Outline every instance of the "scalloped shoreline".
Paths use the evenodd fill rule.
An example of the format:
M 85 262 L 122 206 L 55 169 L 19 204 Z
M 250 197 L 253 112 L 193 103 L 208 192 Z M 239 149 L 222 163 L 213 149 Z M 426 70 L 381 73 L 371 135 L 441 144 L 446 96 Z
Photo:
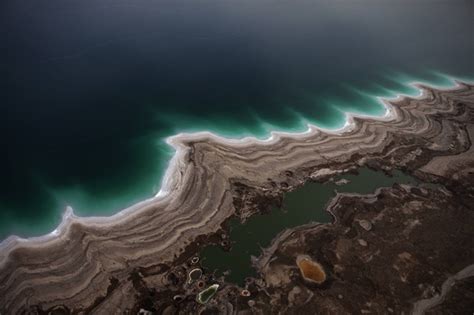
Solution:
M 306 131 L 296 133 L 279 131 L 271 131 L 267 139 L 259 139 L 255 137 L 233 138 L 228 138 L 206 131 L 191 133 L 180 133 L 167 138 L 166 143 L 176 150 L 165 171 L 160 190 L 155 196 L 137 203 L 110 216 L 94 216 L 80 217 L 75 215 L 71 206 L 67 207 L 57 228 L 51 232 L 44 235 L 25 238 L 12 235 L 0 242 L 0 267 L 14 248 L 22 246 L 46 246 L 46 244 L 64 236 L 72 223 L 100 226 L 112 225 L 140 214 L 140 210 L 173 199 L 173 195 L 179 188 L 181 177 L 178 175 L 180 168 L 185 168 L 183 159 L 185 152 L 188 148 L 185 143 L 191 141 L 202 141 L 211 140 L 217 143 L 234 147 L 243 147 L 255 145 L 271 145 L 277 143 L 282 138 L 302 139 L 313 136 L 318 133 L 341 135 L 352 130 L 354 126 L 354 118 L 362 118 L 368 120 L 389 121 L 397 118 L 390 101 L 398 102 L 404 98 L 421 99 L 425 97 L 423 86 L 427 86 L 425 82 L 414 81 L 406 84 L 420 91 L 418 95 L 412 96 L 401 93 L 394 97 L 376 97 L 386 110 L 383 116 L 376 116 L 346 112 L 346 121 L 343 127 L 336 129 L 327 129 L 308 123 Z M 449 87 L 430 85 L 428 87 L 443 91 L 454 91 L 460 88 L 460 81 L 453 77 L 449 77 L 454 85 Z
M 470 180 L 466 174 L 472 170 L 472 141 L 474 134 L 472 119 L 474 104 L 474 85 L 455 81 L 455 86 L 448 89 L 438 89 L 418 84 L 414 84 L 421 93 L 416 97 L 380 98 L 388 109 L 383 117 L 348 114 L 347 124 L 339 130 L 326 130 L 310 126 L 306 132 L 295 134 L 274 132 L 266 139 L 244 138 L 239 140 L 220 137 L 208 132 L 177 135 L 166 139 L 176 152 L 168 167 L 161 191 L 155 198 L 148 199 L 109 217 L 77 217 L 69 208 L 59 228 L 46 236 L 24 240 L 11 237 L 0 253 L 0 312 L 10 313 L 49 310 L 59 307 L 77 313 L 122 313 L 143 304 L 140 295 L 147 295 L 151 291 L 176 295 L 183 290 L 178 281 L 190 260 L 202 246 L 225 233 L 224 223 L 235 214 L 242 219 L 259 212 L 259 208 L 280 197 L 287 191 L 309 180 L 323 181 L 336 174 L 362 166 L 389 172 L 394 169 L 405 170 L 431 182 L 439 178 L 452 178 L 460 184 Z M 217 295 L 217 300 L 230 287 L 225 286 Z M 441 163 L 450 166 L 441 170 L 435 166 Z M 159 300 L 167 303 L 167 298 Z

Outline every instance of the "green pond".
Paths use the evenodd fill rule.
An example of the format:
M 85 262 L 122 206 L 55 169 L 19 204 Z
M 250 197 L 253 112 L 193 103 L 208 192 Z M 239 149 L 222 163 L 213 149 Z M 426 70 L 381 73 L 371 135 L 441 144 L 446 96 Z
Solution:
M 198 294 L 197 299 L 198 302 L 204 304 L 208 302 L 215 294 L 217 291 L 219 287 L 219 285 L 218 284 L 214 284 L 202 291 Z
M 353 174 L 341 175 L 337 180 L 344 178 L 350 181 L 346 184 L 338 186 L 334 182 L 322 183 L 309 182 L 297 189 L 285 194 L 282 208 L 273 208 L 270 214 L 255 215 L 242 225 L 236 217 L 230 221 L 230 237 L 232 244 L 232 249 L 228 252 L 224 251 L 220 246 L 212 245 L 205 247 L 201 252 L 202 266 L 220 275 L 227 270 L 231 273 L 225 277 L 227 281 L 243 285 L 246 277 L 257 275 L 251 264 L 251 256 L 260 256 L 261 248 L 268 246 L 273 238 L 280 232 L 286 229 L 312 222 L 319 222 L 324 223 L 333 221 L 331 215 L 324 210 L 326 205 L 337 192 L 334 191 L 366 194 L 374 192 L 378 187 L 388 187 L 396 183 L 417 183 L 415 179 L 399 171 L 394 171 L 391 176 L 365 168 L 360 168 L 357 175 Z

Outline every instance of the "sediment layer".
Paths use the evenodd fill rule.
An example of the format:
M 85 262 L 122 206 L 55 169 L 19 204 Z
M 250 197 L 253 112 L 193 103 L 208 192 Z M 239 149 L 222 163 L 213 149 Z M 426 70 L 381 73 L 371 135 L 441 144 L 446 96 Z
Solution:
M 214 234 L 230 216 L 237 214 L 244 218 L 256 211 L 252 198 L 272 198 L 308 180 L 323 180 L 338 172 L 343 172 L 364 165 L 388 171 L 395 168 L 403 169 L 431 182 L 449 180 L 471 194 L 462 184 L 465 177 L 472 177 L 473 161 L 472 141 L 474 134 L 474 86 L 460 84 L 455 89 L 440 91 L 422 85 L 423 95 L 419 98 L 401 98 L 386 102 L 391 114 L 380 120 L 363 117 L 351 117 L 349 125 L 341 132 L 329 132 L 312 128 L 309 132 L 296 136 L 280 134 L 267 141 L 227 141 L 207 133 L 176 136 L 169 141 L 177 150 L 161 194 L 109 218 L 77 218 L 70 212 L 56 232 L 46 237 L 24 241 L 12 238 L 3 243 L 0 252 L 0 314 L 15 314 L 59 309 L 75 313 L 123 313 L 136 309 L 142 288 L 151 285 L 156 292 L 169 285 L 162 274 L 189 253 L 190 246 L 196 251 L 196 242 L 201 237 Z M 154 271 L 144 274 L 143 270 Z

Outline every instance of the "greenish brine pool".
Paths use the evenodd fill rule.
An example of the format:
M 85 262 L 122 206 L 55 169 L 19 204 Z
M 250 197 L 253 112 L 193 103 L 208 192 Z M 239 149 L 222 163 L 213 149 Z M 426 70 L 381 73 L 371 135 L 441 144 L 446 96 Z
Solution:
M 159 191 L 163 174 L 173 153 L 164 139 L 177 133 L 207 130 L 227 137 L 238 138 L 245 136 L 266 138 L 272 130 L 306 131 L 308 122 L 328 129 L 344 126 L 347 111 L 380 116 L 385 112 L 376 96 L 417 95 L 419 91 L 408 84 L 414 80 L 445 87 L 453 85 L 452 78 L 470 79 L 474 77 L 474 54 L 472 1 L 380 0 L 338 1 L 316 0 L 273 1 L 269 0 L 135 1 L 85 0 L 2 0 L 0 7 L 1 32 L 0 69 L 0 117 L 2 153 L 0 157 L 0 241 L 12 234 L 26 237 L 45 234 L 56 228 L 67 205 L 79 216 L 108 216 L 136 202 L 153 196 Z
M 228 252 L 215 245 L 205 247 L 200 254 L 203 266 L 210 272 L 216 271 L 219 276 L 227 269 L 231 273 L 224 278 L 228 281 L 242 285 L 246 277 L 255 276 L 255 271 L 251 265 L 251 256 L 259 257 L 262 248 L 269 246 L 272 239 L 280 232 L 286 229 L 313 222 L 327 223 L 332 221 L 332 216 L 324 209 L 331 198 L 335 196 L 335 191 L 365 194 L 374 192 L 378 187 L 389 187 L 396 183 L 402 184 L 417 183 L 415 179 L 399 171 L 394 171 L 393 176 L 389 176 L 382 172 L 378 172 L 365 168 L 361 168 L 358 175 L 345 175 L 339 178 L 349 179 L 349 183 L 339 186 L 333 182 L 321 184 L 322 183 L 308 182 L 303 186 L 285 194 L 282 209 L 274 208 L 270 214 L 252 216 L 246 223 L 242 224 L 237 218 L 230 221 L 230 239 L 232 243 L 232 249 Z

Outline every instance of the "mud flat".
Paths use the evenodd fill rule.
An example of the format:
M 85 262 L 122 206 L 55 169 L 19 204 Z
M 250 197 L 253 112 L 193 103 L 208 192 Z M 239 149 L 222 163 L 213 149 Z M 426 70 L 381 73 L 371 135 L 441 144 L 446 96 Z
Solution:
M 211 312 L 247 314 L 273 312 L 300 313 L 304 311 L 316 312 L 387 313 L 411 312 L 417 301 L 428 300 L 441 293 L 444 282 L 474 262 L 472 243 L 474 236 L 474 159 L 472 145 L 474 137 L 474 87 L 461 83 L 450 91 L 418 86 L 424 92 L 420 98 L 403 98 L 387 101 L 388 115 L 380 119 L 350 116 L 348 125 L 337 133 L 311 128 L 306 133 L 297 135 L 275 134 L 266 141 L 247 139 L 230 141 L 207 133 L 176 136 L 168 140 L 177 150 L 161 193 L 157 196 L 109 218 L 79 218 L 69 211 L 62 224 L 53 234 L 40 238 L 24 240 L 13 237 L 2 243 L 0 253 L 0 310 L 1 314 L 40 313 L 110 314 L 123 313 L 137 314 L 140 309 L 161 314 Z M 389 172 L 398 168 L 424 182 L 437 184 L 424 187 L 401 185 L 380 189 L 373 195 L 338 194 L 326 208 L 334 215 L 334 223 L 305 225 L 281 232 L 254 262 L 259 276 L 247 280 L 244 289 L 204 271 L 201 278 L 189 283 L 188 272 L 201 266 L 197 256 L 203 245 L 220 242 L 227 238 L 226 221 L 236 215 L 244 220 L 280 202 L 283 195 L 310 180 L 323 182 L 339 174 L 353 170 L 362 166 Z M 297 255 L 308 255 L 325 269 L 324 284 L 316 285 L 303 280 L 295 262 Z M 213 284 L 220 284 L 217 293 L 204 305 L 195 301 L 198 293 Z M 443 301 L 432 305 L 442 309 Z

